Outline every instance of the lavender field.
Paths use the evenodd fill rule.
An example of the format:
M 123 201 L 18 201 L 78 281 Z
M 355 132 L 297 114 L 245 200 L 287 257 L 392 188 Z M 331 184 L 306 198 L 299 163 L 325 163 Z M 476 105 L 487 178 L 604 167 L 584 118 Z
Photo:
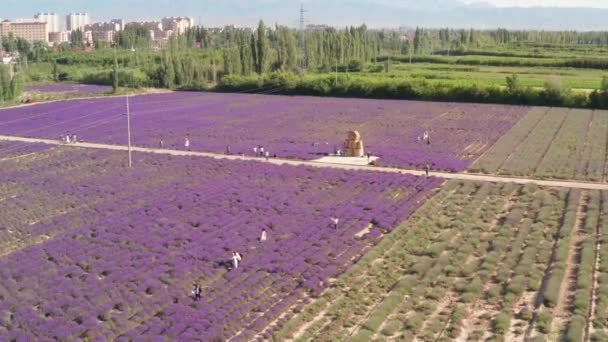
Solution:
M 208 159 L 135 154 L 134 171 L 125 167 L 125 153 L 9 143 L 2 143 L 0 163 L 0 297 L 0 340 L 151 340 L 159 336 L 171 340 L 210 339 L 214 337 L 249 340 L 272 320 L 286 320 L 313 297 L 317 296 L 369 248 L 414 212 L 443 180 L 390 174 L 285 166 L 278 167 L 256 162 L 232 162 Z M 234 250 L 244 255 L 239 269 L 229 270 L 221 263 L 228 260 Z M 202 300 L 194 301 L 189 295 L 195 281 L 203 286 Z M 258 238 L 262 229 L 268 230 L 268 241 L 261 243 Z M 337 230 L 331 227 L 332 215 L 341 219 Z
M 96 85 L 73 83 L 51 83 L 53 84 L 48 84 L 32 85 L 24 87 L 25 91 L 33 92 L 48 93 L 66 93 L 95 94 L 99 94 L 108 92 L 112 91 L 112 86 Z
M 166 148 L 183 148 L 184 139 L 189 136 L 192 150 L 224 153 L 229 144 L 233 153 L 253 154 L 253 146 L 261 145 L 278 157 L 311 160 L 340 148 L 348 130 L 355 129 L 360 131 L 368 151 L 380 157 L 380 165 L 403 167 L 420 167 L 430 162 L 435 169 L 458 171 L 464 170 L 517 122 L 528 111 L 528 107 L 499 105 L 436 103 L 407 101 L 301 97 L 183 92 L 131 97 L 133 141 L 134 145 L 158 147 L 161 138 Z M 115 97 L 48 103 L 0 111 L 0 134 L 34 137 L 57 138 L 62 134 L 72 133 L 87 141 L 126 145 L 125 97 Z M 425 130 L 429 131 L 432 144 L 428 145 L 417 140 Z

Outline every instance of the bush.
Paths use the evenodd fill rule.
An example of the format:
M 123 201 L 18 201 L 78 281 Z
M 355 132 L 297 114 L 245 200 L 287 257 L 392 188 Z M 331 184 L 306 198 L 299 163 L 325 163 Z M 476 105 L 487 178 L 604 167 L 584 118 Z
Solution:
M 591 337 L 591 341 L 594 342 L 603 342 L 608 341 L 608 334 L 602 331 L 595 331 Z
M 387 336 L 394 336 L 397 331 L 401 330 L 402 326 L 402 323 L 398 320 L 392 320 L 386 323 L 386 324 L 381 331 L 382 335 Z
M 421 313 L 416 313 L 408 319 L 405 323 L 405 329 L 410 331 L 414 333 L 417 333 L 420 328 L 421 328 L 423 324 L 425 319 L 425 315 Z
M 228 75 L 222 78 L 215 90 L 228 92 L 243 91 L 265 87 L 283 87 L 276 92 L 287 95 L 300 95 L 354 97 L 393 99 L 409 99 L 433 101 L 464 102 L 493 103 L 528 105 L 542 105 L 571 107 L 608 108 L 608 101 L 603 100 L 604 92 L 588 95 L 581 93 L 573 94 L 570 90 L 562 88 L 558 81 L 551 80 L 547 82 L 544 89 L 524 88 L 513 92 L 494 86 L 487 86 L 483 87 L 473 84 L 431 83 L 421 80 L 387 78 L 383 76 L 359 74 L 340 75 L 337 87 L 335 83 L 335 75 L 331 74 L 311 75 L 298 75 L 286 73 L 271 73 L 273 74 L 244 76 Z
M 493 330 L 495 334 L 503 336 L 507 333 L 510 327 L 510 314 L 502 312 L 501 311 L 494 319 L 492 323 Z
M 566 337 L 566 341 L 571 342 L 576 342 L 583 341 L 584 330 L 586 325 L 586 321 L 585 317 L 579 315 L 575 315 L 570 322 L 567 330 Z
M 139 70 L 118 70 L 118 83 L 120 86 L 131 87 L 144 87 L 152 85 L 147 75 Z M 107 85 L 112 85 L 112 72 L 100 71 L 98 72 L 89 72 L 84 74 L 79 81 L 83 83 Z
M 537 325 L 537 327 L 538 331 L 542 333 L 547 334 L 550 332 L 553 316 L 548 310 L 543 310 L 543 312 L 542 310 L 538 316 Z
M 562 279 L 564 275 L 564 271 L 561 269 L 554 269 L 551 274 L 548 281 L 547 287 L 545 290 L 543 300 L 544 304 L 549 307 L 554 307 L 557 303 Z

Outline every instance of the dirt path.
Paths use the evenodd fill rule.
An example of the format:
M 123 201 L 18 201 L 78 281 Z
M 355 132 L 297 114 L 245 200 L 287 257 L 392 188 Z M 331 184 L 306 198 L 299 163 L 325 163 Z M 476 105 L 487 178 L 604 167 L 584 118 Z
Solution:
M 418 176 L 424 176 L 425 172 L 420 170 L 413 170 L 383 167 L 337 164 L 314 161 L 305 161 L 285 159 L 270 159 L 267 161 L 261 158 L 246 156 L 227 155 L 203 152 L 137 147 L 131 147 L 132 152 L 141 152 L 181 156 L 197 156 L 218 159 L 250 161 L 254 161 L 263 162 L 276 165 L 292 165 L 297 166 L 301 165 L 315 167 L 327 167 L 351 170 L 360 170 L 407 174 Z M 540 180 L 538 179 L 472 174 L 468 173 L 430 172 L 430 176 L 440 177 L 447 179 L 455 179 L 472 181 L 502 183 L 529 184 L 536 184 L 540 186 L 553 187 L 586 189 L 587 190 L 608 190 L 608 184 L 577 181 Z M 53 145 L 65 145 L 58 140 L 0 135 L 0 141 L 5 141 L 29 143 L 39 143 Z M 65 146 L 69 147 L 74 147 L 120 151 L 127 151 L 129 147 L 122 145 L 115 145 L 95 143 L 88 143 L 82 142 Z

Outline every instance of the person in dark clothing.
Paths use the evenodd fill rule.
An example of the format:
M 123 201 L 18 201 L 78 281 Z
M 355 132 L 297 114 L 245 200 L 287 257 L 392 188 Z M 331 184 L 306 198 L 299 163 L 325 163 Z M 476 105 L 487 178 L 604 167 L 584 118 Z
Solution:
M 199 284 L 195 284 L 195 287 L 193 291 L 194 296 L 194 300 L 197 301 L 201 299 L 202 288 L 201 287 Z

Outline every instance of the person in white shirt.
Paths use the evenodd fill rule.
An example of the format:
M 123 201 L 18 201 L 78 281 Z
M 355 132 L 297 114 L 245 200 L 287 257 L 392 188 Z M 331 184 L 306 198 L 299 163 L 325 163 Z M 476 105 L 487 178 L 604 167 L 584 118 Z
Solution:
M 260 241 L 260 242 L 264 242 L 267 241 L 267 233 L 265 229 L 263 229 L 261 234 Z
M 333 222 L 335 230 L 336 229 L 338 229 L 339 218 L 335 217 L 332 217 L 331 220 Z
M 185 138 L 185 148 L 189 148 L 190 144 L 190 142 L 189 138 Z
M 239 256 L 238 258 L 237 253 L 233 252 L 232 258 L 233 268 L 233 269 L 237 269 L 238 268 L 239 260 Z
M 256 147 L 253 148 L 254 154 L 256 157 L 258 153 L 258 148 Z

